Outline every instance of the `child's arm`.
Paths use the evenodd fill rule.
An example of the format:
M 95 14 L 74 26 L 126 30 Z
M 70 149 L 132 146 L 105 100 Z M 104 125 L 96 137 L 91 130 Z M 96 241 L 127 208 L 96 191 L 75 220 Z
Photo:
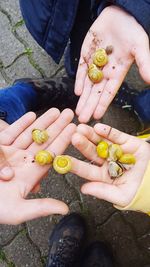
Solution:
M 72 138 L 72 143 L 86 158 L 95 163 L 95 165 L 82 161 L 72 158 L 73 164 L 72 172 L 90 181 L 84 184 L 81 189 L 84 194 L 88 194 L 96 197 L 102 199 L 106 200 L 114 204 L 117 208 L 122 209 L 130 209 L 144 212 L 149 214 L 150 210 L 150 200 L 149 196 L 150 188 L 150 145 L 144 141 L 136 137 L 128 135 L 106 125 L 102 124 L 96 124 L 94 128 L 82 124 L 77 127 L 77 133 L 74 134 Z M 132 166 L 130 170 L 126 171 L 123 175 L 116 179 L 111 179 L 108 173 L 108 163 L 97 156 L 96 150 L 96 146 L 101 138 L 108 140 L 108 142 L 116 143 L 120 145 L 124 153 L 131 153 L 135 155 L 136 161 L 135 165 Z
M 148 83 L 150 83 L 150 62 L 149 39 L 144 29 L 137 21 L 134 17 L 127 13 L 117 6 L 110 6 L 105 8 L 90 28 L 86 36 L 82 46 L 80 59 L 76 78 L 75 93 L 81 97 L 77 105 L 76 112 L 79 117 L 80 122 L 86 123 L 92 116 L 96 119 L 101 118 L 115 96 L 127 73 L 133 62 L 136 61 L 141 77 Z M 109 56 L 109 62 L 104 66 L 103 71 L 104 77 L 102 81 L 94 85 L 87 75 L 89 62 L 91 64 L 93 53 L 99 48 L 105 48 L 110 45 L 113 47 L 113 51 Z

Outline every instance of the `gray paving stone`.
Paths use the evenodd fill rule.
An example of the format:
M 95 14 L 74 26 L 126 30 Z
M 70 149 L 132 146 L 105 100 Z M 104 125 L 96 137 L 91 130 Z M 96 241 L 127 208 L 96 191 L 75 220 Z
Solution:
M 21 19 L 21 14 L 20 10 L 19 1 L 13 0 L 4 0 L 6 1 L 1 0 L 0 3 L 0 8 L 4 9 L 10 16 L 11 14 L 12 22 L 15 23 L 19 20 Z
M 136 89 L 139 90 L 143 89 L 146 85 L 146 84 L 142 79 L 139 73 L 137 66 L 134 63 L 133 65 L 128 73 L 128 74 L 125 80 L 131 85 L 129 86 L 131 86 Z
M 5 70 L 6 74 L 8 75 L 12 82 L 17 79 L 22 78 L 28 77 L 32 78 L 41 77 L 40 73 L 30 64 L 28 59 L 27 56 L 23 56 L 20 58 L 18 58 L 16 62 L 11 66 Z
M 101 123 L 107 124 L 124 132 L 132 135 L 136 135 L 137 132 L 141 130 L 141 125 L 139 121 L 137 119 L 136 115 L 134 115 L 134 113 L 127 110 L 122 109 L 113 105 L 111 105 L 108 110 L 105 114 L 101 121 L 103 122 Z
M 5 262 L 1 262 L 0 260 L 0 267 L 8 267 L 8 266 Z
M 52 230 L 55 225 L 55 221 L 53 220 L 52 216 L 48 216 L 48 217 L 35 220 L 28 222 L 27 221 L 27 225 L 28 233 L 30 237 L 33 242 L 33 243 L 37 245 L 40 251 L 42 256 L 47 256 L 48 254 L 48 240 Z
M 99 230 L 99 235 L 96 237 L 104 241 L 109 243 L 113 250 L 114 255 L 117 261 L 117 266 L 120 267 L 131 267 L 135 266 L 137 267 L 141 267 L 147 264 L 150 264 L 150 259 L 147 254 L 145 250 L 141 248 L 138 243 L 136 237 L 128 224 L 126 224 L 122 217 L 121 213 L 117 212 L 108 219 L 104 224 L 100 225 Z
M 23 229 L 23 225 L 15 226 L 4 225 L 0 225 L 0 247 L 5 245 L 9 243 L 17 234 L 19 231 Z
M 38 251 L 34 245 L 30 242 L 24 232 L 23 234 L 20 234 L 12 241 L 10 245 L 3 248 L 5 254 L 7 259 L 12 262 L 15 263 L 15 267 L 42 267 L 42 264 L 40 259 L 40 255 Z
M 123 215 L 127 223 L 131 225 L 135 232 L 137 239 L 139 236 L 139 238 L 147 233 L 148 233 L 150 225 L 150 220 L 149 216 L 146 215 L 142 213 L 137 213 L 129 211 L 125 211 L 124 213 L 123 211 Z
M 57 69 L 61 67 L 63 65 L 63 61 L 58 65 L 54 62 L 50 56 L 42 49 L 41 48 L 33 38 L 28 31 L 25 25 L 21 25 L 23 26 L 17 28 L 17 32 L 21 38 L 23 38 L 28 44 L 31 49 L 32 49 L 33 53 L 33 58 L 38 65 L 42 66 L 42 68 L 44 71 L 46 77 L 49 77 L 55 73 Z
M 7 82 L 6 81 L 0 73 L 0 88 L 2 88 L 7 86 Z
M 11 64 L 16 57 L 24 51 L 24 47 L 14 36 L 11 31 L 11 26 L 7 18 L 4 14 L 0 12 L 0 26 L 1 24 L 0 31 L 1 40 L 0 45 L 0 58 L 3 62 L 5 67 L 6 66 L 10 64 Z
M 64 178 L 64 176 L 62 175 L 57 174 L 55 171 L 51 170 L 49 173 L 49 177 L 44 180 L 42 184 L 40 193 L 38 194 L 42 197 L 49 197 L 59 199 L 67 203 L 68 204 L 70 203 L 77 198 L 75 190 L 70 186 L 69 185 Z
M 148 231 L 148 232 L 143 235 L 143 236 L 138 239 L 138 241 L 140 245 L 143 249 L 149 256 L 150 258 L 150 231 Z M 150 265 L 150 261 L 149 259 L 149 263 Z

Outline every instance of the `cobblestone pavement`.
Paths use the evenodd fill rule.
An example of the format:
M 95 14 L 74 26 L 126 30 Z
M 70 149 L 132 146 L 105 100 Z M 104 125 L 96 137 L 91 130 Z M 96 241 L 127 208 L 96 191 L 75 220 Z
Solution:
M 41 190 L 36 197 L 55 197 L 63 200 L 70 206 L 70 210 L 82 213 L 87 222 L 89 231 L 86 242 L 98 239 L 110 243 L 117 262 L 115 266 L 122 267 L 150 267 L 150 219 L 146 215 L 130 212 L 120 212 L 114 209 L 111 204 L 88 196 L 83 196 L 80 192 L 80 185 L 84 182 L 74 175 L 70 174 L 62 176 L 56 174 L 51 171 L 48 178 L 42 184 Z M 62 61 L 58 67 L 39 46 L 34 41 L 26 29 L 19 10 L 18 0 L 0 0 L 0 34 L 1 38 L 0 45 L 0 88 L 10 84 L 16 79 L 22 77 L 42 77 L 59 76 L 65 73 Z M 60 218 L 60 216 L 53 216 L 28 222 L 18 226 L 10 226 L 0 225 L 0 267 L 44 267 L 48 253 L 48 237 L 54 226 Z M 141 127 L 135 116 L 127 111 L 111 106 L 102 121 L 128 133 L 135 134 Z M 143 85 L 134 67 L 128 76 L 128 81 L 138 89 Z M 68 153 L 81 158 L 81 155 L 70 146 Z

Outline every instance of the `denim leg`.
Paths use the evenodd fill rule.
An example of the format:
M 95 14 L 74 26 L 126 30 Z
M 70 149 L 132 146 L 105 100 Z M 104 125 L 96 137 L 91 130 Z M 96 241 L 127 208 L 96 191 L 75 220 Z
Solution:
M 33 110 L 36 105 L 37 99 L 37 94 L 32 85 L 31 84 L 19 82 L 14 85 L 7 88 L 1 89 L 0 90 L 0 111 L 2 112 L 6 112 L 6 116 L 5 121 L 10 124 L 12 123 L 21 117 L 22 115 L 31 110 Z
M 150 122 L 150 89 L 145 89 L 136 96 L 133 99 L 134 110 L 138 113 L 139 117 L 145 122 Z
M 92 23 L 91 14 L 91 0 L 83 0 L 79 2 L 79 5 L 76 17 L 75 22 L 70 35 L 70 42 L 66 50 L 65 57 L 65 66 L 67 73 L 69 76 L 70 77 L 75 78 L 76 73 L 80 56 L 81 47 L 84 40 L 85 36 L 89 29 Z

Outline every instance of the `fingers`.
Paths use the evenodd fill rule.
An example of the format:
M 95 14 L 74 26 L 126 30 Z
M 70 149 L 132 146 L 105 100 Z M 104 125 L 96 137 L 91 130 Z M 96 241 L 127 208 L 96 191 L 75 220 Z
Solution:
M 76 130 L 79 134 L 83 135 L 90 141 L 94 144 L 97 145 L 100 140 L 101 140 L 100 136 L 97 134 L 96 133 L 93 127 L 89 126 L 85 124 L 79 124 L 76 129 Z
M 140 41 L 140 43 L 137 47 L 132 49 L 132 53 L 135 58 L 136 62 L 140 72 L 141 76 L 145 82 L 150 83 L 150 56 L 149 41 L 148 36 L 144 36 L 142 40 L 143 46 Z
M 2 149 L 0 147 L 0 179 L 3 180 L 9 180 L 14 176 L 14 172 L 13 170 L 7 161 L 7 160 L 4 153 Z
M 14 174 L 14 172 L 11 168 L 11 167 L 6 165 L 6 166 L 1 167 L 0 172 L 0 180 L 4 180 L 7 181 L 13 178 Z
M 72 121 L 74 114 L 71 109 L 65 109 L 55 121 L 47 128 L 47 133 L 48 131 L 49 138 L 47 142 L 41 145 L 40 146 L 35 143 L 32 143 L 28 149 L 34 153 L 35 153 L 40 150 L 47 148 L 50 144 L 52 144 L 56 137 L 60 135 L 60 134 L 67 125 Z M 63 140 L 63 143 L 65 143 L 65 140 Z
M 79 118 L 78 118 L 80 122 L 85 123 L 89 121 L 93 114 L 101 98 L 102 93 L 105 86 L 108 80 L 104 79 L 98 84 L 96 84 L 92 85 L 91 91 L 89 96 L 85 102 L 83 102 L 83 108 L 82 106 L 80 110 L 79 108 Z M 85 87 L 84 90 L 87 90 L 86 86 L 83 87 Z M 82 99 L 82 96 L 79 98 Z
M 35 129 L 45 129 L 51 125 L 59 116 L 60 114 L 59 110 L 55 108 L 51 108 L 41 116 L 33 123 L 23 132 L 20 135 L 14 143 L 14 145 L 21 149 L 25 149 L 30 146 L 33 141 L 32 140 L 32 130 Z
M 63 153 L 71 142 L 72 135 L 74 134 L 76 127 L 73 123 L 70 123 L 60 134 L 54 141 L 47 149 L 50 151 L 52 151 L 55 155 L 59 155 Z
M 87 180 L 94 181 L 109 182 L 107 183 L 112 182 L 108 174 L 108 171 L 107 164 L 105 164 L 101 167 L 96 166 L 86 162 L 76 159 L 72 157 L 71 156 L 72 161 L 72 165 L 71 172 Z
M 79 60 L 78 68 L 76 76 L 75 87 L 74 91 L 77 96 L 80 96 L 82 93 L 83 87 L 87 73 L 87 71 L 88 67 L 86 62 L 84 61 L 83 57 L 80 57 L 80 62 Z
M 28 127 L 33 123 L 36 118 L 36 117 L 35 113 L 31 112 L 29 112 L 23 116 L 18 120 L 4 129 L 0 134 L 0 143 L 4 145 L 8 145 L 12 144 L 21 133 Z
M 68 213 L 69 210 L 67 205 L 64 203 L 58 200 L 52 199 L 35 199 L 31 200 L 22 200 L 16 209 L 16 214 L 17 214 L 13 220 L 14 221 L 13 224 L 19 224 L 23 222 L 27 221 L 41 217 L 43 217 L 54 214 L 60 214 L 64 215 Z
M 25 185 L 26 189 L 26 195 L 33 189 L 35 185 L 37 185 L 44 175 L 47 173 L 51 166 L 50 164 L 42 166 L 41 166 L 35 162 L 33 164 L 32 161 L 31 159 L 29 163 L 25 165 L 24 170 L 24 174 L 19 182 L 21 183 L 24 188 Z M 72 136 L 75 131 L 76 126 L 73 124 L 69 124 L 60 134 L 53 142 L 53 143 L 46 148 L 46 150 L 54 154 L 55 155 L 59 155 L 63 153 L 70 143 L 71 141 Z M 30 175 L 31 171 L 32 169 L 32 176 Z
M 9 125 L 9 124 L 4 121 L 0 119 L 0 132 L 7 128 Z
M 72 143 L 74 147 L 80 151 L 82 155 L 83 155 L 89 160 L 98 164 L 102 164 L 103 162 L 103 160 L 97 156 L 96 150 L 96 146 L 91 142 L 84 136 L 78 133 L 75 133 L 72 138 Z
M 84 89 L 81 96 L 80 96 L 76 109 L 76 113 L 79 117 L 80 113 L 81 112 L 89 97 L 92 89 L 93 84 L 88 77 L 88 75 L 85 80 L 85 82 L 83 86 L 84 86 Z
M 105 200 L 109 202 L 123 207 L 127 205 L 128 204 L 128 200 L 127 202 L 126 197 L 122 192 L 120 188 L 112 184 L 110 184 L 99 182 L 90 182 L 92 183 L 87 183 L 82 186 L 81 191 L 84 194 L 90 195 L 98 198 L 101 199 Z
M 99 123 L 94 126 L 94 131 L 95 129 L 96 133 L 114 143 L 116 143 L 122 145 L 126 143 L 131 137 L 131 136 L 120 131 L 114 128 L 113 128 L 110 126 L 103 124 Z
M 94 115 L 92 116 L 96 119 L 100 119 L 104 114 L 112 101 L 116 94 L 122 82 L 122 78 L 120 81 L 115 79 L 109 79 L 105 84 L 99 100 L 99 103 L 97 103 L 96 108 L 93 112 Z

